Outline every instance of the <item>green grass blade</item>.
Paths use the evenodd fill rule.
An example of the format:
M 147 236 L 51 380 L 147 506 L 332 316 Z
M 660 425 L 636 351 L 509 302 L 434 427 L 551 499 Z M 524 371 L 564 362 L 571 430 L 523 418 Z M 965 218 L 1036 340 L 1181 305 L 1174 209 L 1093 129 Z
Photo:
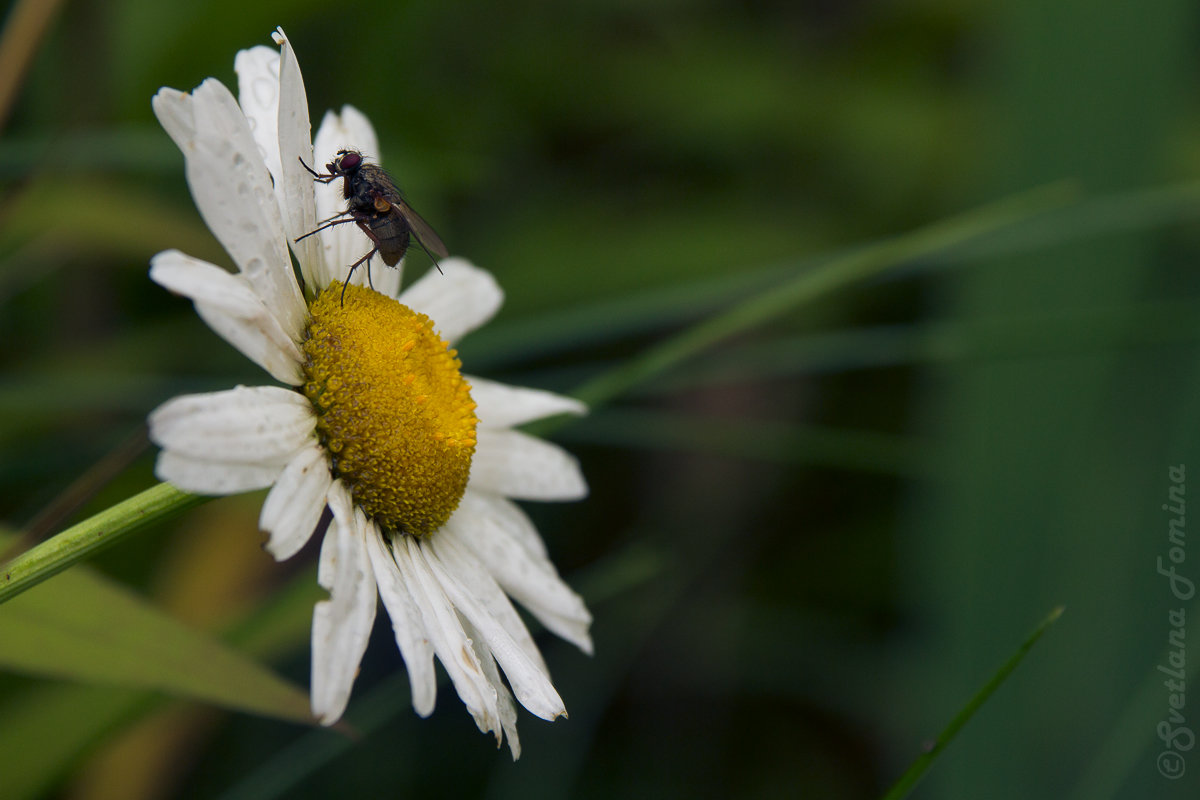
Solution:
M 753 266 L 728 274 L 702 277 L 590 303 L 509 320 L 502 319 L 487 328 L 486 333 L 470 339 L 471 369 L 490 369 L 524 359 L 554 355 L 646 333 L 665 330 L 717 310 L 754 293 L 773 288 L 790 276 L 854 255 L 848 251 L 812 255 L 778 264 Z M 1032 212 L 994 230 L 981 232 L 951 249 L 921 254 L 923 267 L 936 268 L 1010 255 L 1039 251 L 1068 243 L 1121 233 L 1155 229 L 1195 219 L 1200 203 L 1200 186 L 1192 183 L 1088 197 L 1076 203 Z
M 148 688 L 241 711 L 299 722 L 312 722 L 307 693 L 213 636 L 185 625 L 130 590 L 87 569 L 73 571 L 0 607 L 0 667 L 19 673 L 130 688 Z
M 833 429 L 776 421 L 732 419 L 639 409 L 610 408 L 576 421 L 557 435 L 560 441 L 592 443 L 633 448 L 705 453 L 772 463 L 813 465 L 914 478 L 935 478 L 937 462 L 933 446 L 914 437 L 865 430 Z
M 1064 611 L 1063 606 L 1054 609 L 980 690 L 955 716 L 928 750 L 916 759 L 906 772 L 902 775 L 884 796 L 882 800 L 898 800 L 906 796 L 915 787 L 937 758 L 963 727 L 1009 676 L 1050 626 L 1055 623 Z
M 852 284 L 881 274 L 892 268 L 963 244 L 983 235 L 998 231 L 1068 201 L 1072 194 L 1061 186 L 1051 186 L 972 211 L 833 259 L 754 296 L 682 332 L 625 364 L 587 383 L 574 394 L 592 406 L 602 404 L 719 342 Z
M 0 702 L 0 716 L 6 723 L 0 726 L 0 775 L 4 775 L 4 796 L 6 800 L 28 800 L 43 796 L 105 738 L 171 702 L 160 692 L 67 682 L 46 682 Z M 308 642 L 312 607 L 323 595 L 312 570 L 304 570 L 230 628 L 220 640 L 251 658 L 268 661 L 295 650 Z M 40 742 L 37 748 L 24 747 L 28 741 Z

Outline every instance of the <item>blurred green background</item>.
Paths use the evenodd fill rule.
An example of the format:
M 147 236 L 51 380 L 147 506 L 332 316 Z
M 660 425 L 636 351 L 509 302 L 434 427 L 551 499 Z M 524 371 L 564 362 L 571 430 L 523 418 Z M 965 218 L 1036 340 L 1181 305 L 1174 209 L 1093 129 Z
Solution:
M 265 376 L 146 276 L 150 256 L 169 247 L 228 265 L 190 203 L 179 154 L 151 115 L 149 98 L 163 84 L 188 91 L 210 75 L 234 87 L 233 56 L 283 25 L 301 61 L 313 118 L 349 102 L 373 119 L 386 165 L 452 250 L 495 272 L 508 297 L 497 320 L 461 344 L 467 372 L 572 393 L 642 362 L 644 378 L 552 435 L 580 457 L 593 492 L 585 504 L 528 507 L 563 573 L 594 611 L 595 658 L 538 635 L 571 718 L 549 725 L 521 712 L 522 760 L 494 751 L 444 684 L 432 719 L 412 714 L 402 665 L 382 613 L 347 715 L 354 738 L 118 686 L 53 678 L 88 670 L 19 667 L 33 639 L 0 639 L 0 795 L 6 797 L 879 797 L 1055 605 L 1067 612 L 934 765 L 916 797 L 1193 798 L 1200 787 L 1200 748 L 1177 781 L 1160 775 L 1158 724 L 1168 718 L 1169 612 L 1186 609 L 1187 727 L 1200 729 L 1200 604 L 1175 598 L 1155 562 L 1169 559 L 1169 468 L 1182 464 L 1200 478 L 1200 271 L 1200 44 L 1196 4 L 1175 0 L 831 2 L 827 0 L 360 3 L 63 2 L 45 27 L 5 41 L 2 79 L 17 90 L 0 142 L 0 518 L 19 531 L 140 428 L 148 411 L 174 394 L 265 382 Z M 220 499 L 107 552 L 91 565 L 195 628 L 210 631 L 306 688 L 313 558 L 277 565 L 259 547 L 258 496 Z M 865 247 L 1021 191 L 1061 181 L 1064 204 L 953 248 L 908 259 L 749 325 L 666 367 L 639 360 L 734 306 Z M 148 449 L 72 519 L 105 508 L 153 483 Z M 1200 582 L 1200 540 L 1192 533 L 1178 571 Z M 16 5 L 7 22 L 49 9 L 35 1 Z M 66 595 L 65 575 L 33 591 Z M 31 47 L 27 73 L 16 74 L 20 45 Z M 408 281 L 428 266 L 410 258 Z

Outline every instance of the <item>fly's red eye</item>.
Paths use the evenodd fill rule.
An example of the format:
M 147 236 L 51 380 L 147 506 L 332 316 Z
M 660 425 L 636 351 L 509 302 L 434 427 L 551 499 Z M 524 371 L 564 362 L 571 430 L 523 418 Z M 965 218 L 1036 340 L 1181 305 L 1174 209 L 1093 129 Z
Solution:
M 337 160 L 338 167 L 344 171 L 352 170 L 360 166 L 362 158 L 359 153 L 352 151 L 344 151 Z

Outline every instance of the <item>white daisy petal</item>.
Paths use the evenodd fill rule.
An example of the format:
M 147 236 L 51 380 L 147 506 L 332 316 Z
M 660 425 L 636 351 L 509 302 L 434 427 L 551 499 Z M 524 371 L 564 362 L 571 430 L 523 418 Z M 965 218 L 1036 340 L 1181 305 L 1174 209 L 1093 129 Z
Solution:
M 396 641 L 408 671 L 413 708 L 422 717 L 430 716 L 435 706 L 437 685 L 433 659 L 434 651 L 427 636 L 419 607 L 403 580 L 390 548 L 380 535 L 368 535 L 367 546 L 381 597 L 391 619 Z
M 341 281 L 347 267 L 366 251 L 362 249 L 362 242 L 366 239 L 352 222 L 326 228 L 315 235 L 320 245 L 319 251 L 322 258 L 317 267 L 316 286 L 325 287 L 336 278 Z M 338 150 L 346 148 L 342 134 L 340 118 L 332 111 L 327 110 L 317 131 L 313 144 L 313 169 L 323 174 Z M 347 208 L 341 181 L 322 183 L 314 181 L 315 211 L 319 226 L 339 216 Z
M 302 448 L 314 440 L 314 419 L 312 407 L 301 394 L 278 387 L 239 387 L 232 390 L 214 393 L 179 396 L 158 407 L 149 417 L 150 438 L 164 449 L 189 458 L 255 465 L 274 465 L 281 468 Z
M 314 532 L 326 505 L 325 498 L 332 481 L 325 451 L 314 442 L 295 455 L 280 475 L 265 501 L 260 514 L 259 527 L 270 534 L 266 548 L 276 560 L 282 561 L 295 555 L 307 542 Z
M 306 283 L 315 286 L 322 271 L 321 241 L 317 236 L 304 236 L 318 227 L 313 188 L 315 184 L 312 175 L 304 165 L 314 165 L 308 104 L 301 74 L 295 54 L 280 27 L 273 36 L 281 49 L 279 66 L 278 147 L 281 159 L 281 172 L 276 172 L 276 191 L 283 193 L 284 229 L 301 266 Z
M 191 95 L 165 86 L 152 99 L 152 108 L 161 125 L 180 149 L 185 152 L 194 146 L 195 126 Z
M 312 674 L 311 699 L 314 714 L 325 726 L 336 722 L 344 712 L 357 671 L 367 644 L 376 612 L 377 596 L 375 579 L 367 553 L 365 536 L 368 523 L 359 511 L 352 508 L 349 494 L 339 482 L 334 482 L 327 497 L 334 516 L 321 550 L 318 579 L 322 586 L 330 591 L 330 599 L 317 603 L 314 609 L 312 633 Z
M 379 163 L 383 160 L 376 131 L 366 116 L 354 106 L 348 104 L 343 106 L 339 116 L 339 130 L 343 138 L 342 148 L 359 150 L 369 159 Z
M 513 427 L 532 421 L 564 413 L 583 415 L 587 413 L 587 405 L 573 398 L 537 389 L 512 386 L 473 376 L 464 376 L 471 385 L 471 396 L 478 406 L 476 410 L 480 426 L 484 428 L 502 428 Z
M 546 720 L 553 720 L 566 714 L 565 707 L 550 681 L 544 667 L 531 660 L 498 619 L 490 613 L 488 607 L 469 582 L 474 575 L 462 561 L 452 557 L 453 550 L 435 551 L 430 548 L 423 548 L 427 563 L 456 609 L 483 633 L 485 641 L 508 680 L 518 701 L 534 714 Z
M 301 337 L 305 319 L 305 309 L 293 273 L 271 179 L 246 120 L 231 93 L 220 82 L 210 79 L 201 84 L 192 94 L 195 131 L 191 146 L 184 148 L 188 181 L 197 207 L 205 221 L 260 297 L 274 310 L 285 330 L 297 341 Z
M 517 761 L 522 753 L 517 730 L 517 710 L 512 695 L 505 686 L 499 675 L 495 661 L 485 647 L 483 635 L 466 619 L 460 615 L 459 620 L 471 642 L 488 681 L 498 689 L 498 708 L 503 734 L 507 737 L 513 761 Z M 498 738 L 497 747 L 502 746 Z
M 462 513 L 503 528 L 506 536 L 513 541 L 515 545 L 542 561 L 549 562 L 549 556 L 545 544 L 532 521 L 515 502 L 490 492 L 482 491 L 478 486 L 469 486 L 460 501 L 459 506 L 455 513 Z
M 192 299 L 200 315 L 210 327 L 241 352 L 279 380 L 290 385 L 299 385 L 302 381 L 300 350 L 274 314 L 253 290 L 245 278 L 176 251 L 165 251 L 152 258 L 150 277 L 165 288 Z
M 477 656 L 459 622 L 456 614 L 440 583 L 431 570 L 420 546 L 411 536 L 403 536 L 393 540 L 393 556 L 404 583 L 420 610 L 426 632 L 435 651 L 450 677 L 460 698 L 482 732 L 500 731 L 497 688 L 486 677 Z
M 522 605 L 549 630 L 591 655 L 593 647 L 589 631 L 592 618 L 583 601 L 562 579 L 546 555 L 541 540 L 532 523 L 515 505 L 505 499 L 469 491 L 460 503 L 459 509 L 438 535 L 456 540 L 461 549 L 468 549 L 507 594 Z
M 400 302 L 412 309 L 425 314 L 433 319 L 440 334 L 452 343 L 489 321 L 502 305 L 504 295 L 492 275 L 460 258 L 447 258 L 440 262 L 441 273 L 432 268 L 399 296 Z
M 231 311 L 240 311 L 243 306 L 246 310 L 241 315 L 247 316 L 254 312 L 254 307 L 262 305 L 260 300 L 243 277 L 234 275 L 215 265 L 187 255 L 177 250 L 168 250 L 156 254 L 151 260 L 150 278 L 171 291 L 193 299 L 199 298 L 211 303 L 230 306 Z
M 424 546 L 433 552 L 456 578 L 461 586 L 468 587 L 470 592 L 488 615 L 499 623 L 528 660 L 542 671 L 548 674 L 548 668 L 524 623 L 509 599 L 491 574 L 472 553 L 470 546 L 463 548 L 464 535 L 461 530 L 458 536 L 443 535 L 450 526 L 461 526 L 471 530 L 470 522 L 460 518 L 457 524 L 453 517 L 438 534 L 430 539 Z
M 183 149 L 188 162 L 188 179 L 198 208 L 209 227 L 242 270 L 253 259 L 266 257 L 275 262 L 284 261 L 283 234 L 278 209 L 272 200 L 272 178 L 246 117 L 230 91 L 219 81 L 209 78 L 192 91 L 194 129 L 190 147 Z
M 587 486 L 575 458 L 558 446 L 518 431 L 480 428 L 477 432 L 477 447 L 471 466 L 470 483 L 472 487 L 518 499 L 567 501 L 581 499 L 587 495 Z
M 290 340 L 274 335 L 280 332 L 273 316 L 261 314 L 246 318 L 230 314 L 225 308 L 201 301 L 196 301 L 195 306 L 198 314 L 208 326 L 250 359 L 265 369 L 271 376 L 288 385 L 299 385 L 303 379 L 299 359 L 288 351 L 299 349 Z
M 283 465 L 237 463 L 193 458 L 168 450 L 159 452 L 155 468 L 155 475 L 161 480 L 172 484 L 182 490 L 198 494 L 222 496 L 256 490 L 270 486 L 282 471 Z
M 246 118 L 265 165 L 272 176 L 278 176 L 280 172 L 279 132 L 278 128 L 280 53 L 266 46 L 257 46 L 246 50 L 239 51 L 235 58 L 235 71 L 238 77 L 238 102 Z

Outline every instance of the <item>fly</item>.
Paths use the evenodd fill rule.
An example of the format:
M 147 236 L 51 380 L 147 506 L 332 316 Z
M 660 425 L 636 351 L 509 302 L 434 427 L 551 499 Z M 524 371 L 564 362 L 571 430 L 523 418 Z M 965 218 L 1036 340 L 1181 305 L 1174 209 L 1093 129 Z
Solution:
M 438 259 L 448 257 L 448 250 L 438 235 L 407 203 L 399 189 L 388 173 L 377 165 L 365 163 L 360 152 L 353 150 L 339 150 L 334 160 L 326 165 L 327 174 L 319 173 L 300 160 L 301 164 L 320 182 L 327 184 L 339 178 L 343 178 L 343 194 L 347 202 L 346 210 L 323 222 L 319 227 L 297 239 L 299 241 L 320 231 L 339 225 L 354 222 L 373 243 L 372 249 L 349 267 L 346 283 L 359 265 L 366 263 L 369 277 L 370 260 L 377 252 L 386 265 L 395 267 L 404 255 L 413 238 L 437 266 Z

